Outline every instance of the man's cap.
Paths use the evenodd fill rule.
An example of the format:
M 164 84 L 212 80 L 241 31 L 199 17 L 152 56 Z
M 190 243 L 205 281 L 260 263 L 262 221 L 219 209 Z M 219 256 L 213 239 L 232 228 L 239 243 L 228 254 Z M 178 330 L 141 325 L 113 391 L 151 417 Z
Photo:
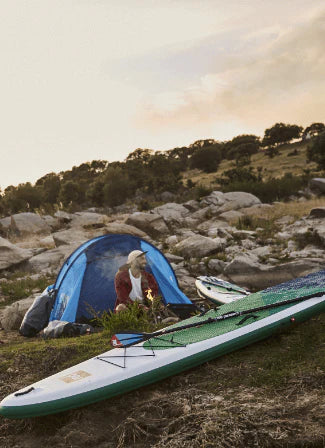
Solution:
M 127 264 L 131 264 L 135 259 L 141 256 L 146 254 L 147 252 L 148 251 L 135 250 L 131 252 L 130 252 L 128 256 L 127 263 Z

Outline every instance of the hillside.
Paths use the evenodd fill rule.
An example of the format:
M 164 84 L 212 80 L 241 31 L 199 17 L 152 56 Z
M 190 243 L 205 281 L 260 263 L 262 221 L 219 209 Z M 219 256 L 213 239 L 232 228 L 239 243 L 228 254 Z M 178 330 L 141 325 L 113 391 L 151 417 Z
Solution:
M 320 173 L 315 162 L 310 162 L 306 165 L 307 151 L 308 144 L 305 142 L 298 142 L 284 145 L 279 148 L 279 154 L 272 158 L 265 155 L 265 151 L 261 151 L 251 156 L 251 161 L 250 166 L 255 170 L 262 166 L 263 181 L 269 178 L 282 178 L 286 173 L 290 173 L 295 176 L 299 176 L 303 175 L 306 169 L 312 171 L 315 178 Z M 187 179 L 191 179 L 194 182 L 209 188 L 216 188 L 219 184 L 215 179 L 221 177 L 225 171 L 231 169 L 234 165 L 234 161 L 230 160 L 222 160 L 216 172 L 210 173 L 205 173 L 198 169 L 192 170 L 187 170 L 183 175 L 183 182 L 186 184 Z

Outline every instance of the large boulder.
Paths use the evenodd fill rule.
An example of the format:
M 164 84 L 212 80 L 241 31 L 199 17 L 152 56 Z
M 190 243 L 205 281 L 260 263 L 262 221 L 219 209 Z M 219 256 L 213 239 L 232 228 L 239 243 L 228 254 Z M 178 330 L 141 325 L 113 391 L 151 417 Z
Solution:
M 181 223 L 183 219 L 184 218 L 189 214 L 189 210 L 181 204 L 175 203 L 167 203 L 163 205 L 153 209 L 153 212 L 158 214 L 159 215 L 164 219 L 167 224 L 170 223 L 174 224 Z
M 29 297 L 18 301 L 6 307 L 0 311 L 0 325 L 3 329 L 7 331 L 12 330 L 17 330 L 19 329 L 25 314 L 32 304 L 38 294 L 35 294 Z
M 219 209 L 219 213 L 226 212 L 232 210 L 236 210 L 253 206 L 261 203 L 260 199 L 250 193 L 244 192 L 229 192 L 224 194 L 224 198 L 226 201 Z
M 52 236 L 56 247 L 64 246 L 65 245 L 69 245 L 72 243 L 76 243 L 81 244 L 87 240 L 88 239 L 86 233 L 80 229 L 81 230 L 72 229 L 68 229 L 53 233 Z
M 214 191 L 202 199 L 200 203 L 201 206 L 210 206 L 208 205 L 222 206 L 227 200 L 224 193 L 220 191 Z
M 0 234 L 4 236 L 7 236 L 9 232 L 11 224 L 11 216 L 0 219 Z
M 135 212 L 129 216 L 126 220 L 126 224 L 133 226 L 141 230 L 149 235 L 154 238 L 159 237 L 169 232 L 169 230 L 162 216 L 157 213 L 153 213 Z
M 43 252 L 30 258 L 24 265 L 24 269 L 28 272 L 57 273 L 65 259 L 80 246 L 79 242 L 75 242 L 69 245 L 63 245 L 57 248 Z
M 0 238 L 0 270 L 6 269 L 10 267 L 18 264 L 32 257 L 33 253 L 32 250 L 26 249 L 21 248 L 11 243 L 7 240 L 1 237 Z
M 325 193 L 325 178 L 314 178 L 309 181 L 309 185 L 312 190 L 314 190 L 318 191 L 322 193 Z
M 105 227 L 105 233 L 120 234 L 128 234 L 142 238 L 147 238 L 147 234 L 138 228 L 134 226 L 125 223 L 119 222 L 114 222 L 107 224 Z
M 51 228 L 43 218 L 39 215 L 35 213 L 25 212 L 27 213 L 21 213 L 12 215 L 11 220 L 11 224 L 10 228 L 19 235 L 24 236 L 22 235 L 37 234 L 51 234 Z
M 232 262 L 228 264 L 223 273 L 229 278 L 229 280 L 241 286 L 244 286 L 252 290 L 261 290 L 271 286 L 297 278 L 322 269 L 325 265 L 325 260 L 323 263 L 316 259 L 296 260 L 291 262 L 273 266 L 266 266 L 258 262 L 257 257 L 241 255 L 235 257 Z
M 90 212 L 78 212 L 73 215 L 73 217 L 71 223 L 72 228 L 73 227 L 94 228 L 103 228 L 108 221 L 108 217 L 106 215 Z
M 185 239 L 179 243 L 175 246 L 176 250 L 183 256 L 187 258 L 195 258 L 207 256 L 222 250 L 225 246 L 226 240 L 219 238 L 211 238 L 200 235 L 194 235 Z
M 73 217 L 73 215 L 63 211 L 57 211 L 54 215 L 54 217 L 58 219 L 61 224 L 66 224 L 72 221 Z

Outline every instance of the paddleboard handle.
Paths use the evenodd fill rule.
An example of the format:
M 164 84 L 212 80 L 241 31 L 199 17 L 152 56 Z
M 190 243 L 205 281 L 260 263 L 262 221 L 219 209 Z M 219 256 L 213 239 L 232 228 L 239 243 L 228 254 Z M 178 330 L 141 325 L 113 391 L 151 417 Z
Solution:
M 15 393 L 14 396 L 20 396 L 25 395 L 29 393 L 34 390 L 36 389 L 34 387 L 30 387 L 30 388 L 24 391 Z

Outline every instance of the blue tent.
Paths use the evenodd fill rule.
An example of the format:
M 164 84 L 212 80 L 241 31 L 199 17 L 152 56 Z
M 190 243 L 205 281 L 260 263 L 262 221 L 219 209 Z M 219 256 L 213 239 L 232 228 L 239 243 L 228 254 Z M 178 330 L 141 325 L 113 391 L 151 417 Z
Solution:
M 191 307 L 192 303 L 179 288 L 175 274 L 170 264 L 164 255 L 154 246 L 141 238 L 125 234 L 108 234 L 88 241 L 81 245 L 65 262 L 59 273 L 54 286 L 56 298 L 49 320 L 62 320 L 70 322 L 76 322 L 93 317 L 92 310 L 98 313 L 105 310 L 113 310 L 116 299 L 114 284 L 114 277 L 119 268 L 126 263 L 128 254 L 133 250 L 138 249 L 146 252 L 147 265 L 146 270 L 154 275 L 159 287 L 159 291 L 165 303 L 175 305 L 175 309 L 179 304 Z

